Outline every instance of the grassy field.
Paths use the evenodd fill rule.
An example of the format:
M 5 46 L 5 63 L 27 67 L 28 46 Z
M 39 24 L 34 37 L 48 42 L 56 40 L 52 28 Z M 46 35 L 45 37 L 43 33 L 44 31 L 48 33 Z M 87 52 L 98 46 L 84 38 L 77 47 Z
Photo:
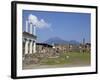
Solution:
M 43 68 L 47 68 L 62 67 L 73 67 L 86 66 L 90 66 L 91 64 L 90 65 L 91 61 L 91 54 L 89 53 L 82 53 L 74 52 L 71 52 L 67 53 L 62 53 L 57 57 L 47 58 L 45 57 L 41 59 L 39 63 L 35 64 L 33 64 L 27 65 L 23 64 L 23 69 L 28 69 Z
M 41 60 L 41 64 L 48 65 L 56 65 L 69 64 L 74 64 L 72 65 L 76 64 L 74 65 L 81 64 L 90 64 L 90 53 L 82 53 L 74 52 L 70 52 L 68 53 L 64 53 L 60 54 L 60 56 L 56 58 L 44 58 Z

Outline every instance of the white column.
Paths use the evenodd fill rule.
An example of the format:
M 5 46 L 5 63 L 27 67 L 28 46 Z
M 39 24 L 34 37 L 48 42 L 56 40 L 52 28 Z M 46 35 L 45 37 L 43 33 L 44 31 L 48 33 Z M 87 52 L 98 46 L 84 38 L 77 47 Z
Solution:
M 25 31 L 28 32 L 28 21 L 26 19 L 26 26 Z
M 28 53 L 32 54 L 32 46 L 33 48 L 32 44 L 33 46 L 33 41 L 31 41 L 30 44 L 30 52 Z
M 34 35 L 36 35 L 36 27 L 34 26 L 33 25 L 34 29 Z
M 36 42 L 33 42 L 33 53 L 36 53 Z
M 30 24 L 30 34 L 32 34 L 32 28 L 33 24 L 31 22 Z
M 26 40 L 25 45 L 25 54 L 28 54 L 28 48 L 29 40 Z

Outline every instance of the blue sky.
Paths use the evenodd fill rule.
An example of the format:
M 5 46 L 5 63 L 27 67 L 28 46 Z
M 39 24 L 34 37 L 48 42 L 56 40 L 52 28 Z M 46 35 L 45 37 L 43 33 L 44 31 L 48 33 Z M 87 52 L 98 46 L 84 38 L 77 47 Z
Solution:
M 68 41 L 72 40 L 76 40 L 77 41 L 82 42 L 82 39 L 85 38 L 86 42 L 90 42 L 90 36 L 91 30 L 90 32 L 91 24 L 90 26 L 91 22 L 90 24 L 91 19 L 91 15 L 88 13 L 79 13 L 63 12 L 55 12 L 39 11 L 27 10 L 23 10 L 23 22 L 22 20 L 23 24 L 23 32 L 25 29 L 25 22 L 29 15 L 31 14 L 36 16 L 39 20 L 41 19 L 45 20 L 46 23 L 50 24 L 49 28 L 36 28 L 37 40 L 40 42 L 46 41 L 48 39 L 54 37 L 58 37 Z

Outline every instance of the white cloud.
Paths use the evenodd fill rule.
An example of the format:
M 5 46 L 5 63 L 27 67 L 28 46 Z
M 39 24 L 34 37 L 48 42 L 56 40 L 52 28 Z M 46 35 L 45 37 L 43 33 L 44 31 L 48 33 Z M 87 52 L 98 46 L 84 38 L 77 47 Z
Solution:
M 34 15 L 30 14 L 28 17 L 29 24 L 30 23 L 34 24 L 33 25 L 37 24 L 38 20 L 38 18 Z
M 41 28 L 49 28 L 50 26 L 51 25 L 46 22 L 44 21 L 46 20 L 42 19 L 39 21 L 38 22 L 36 27 Z
M 47 23 L 44 19 L 39 20 L 37 16 L 30 14 L 28 18 L 29 23 L 31 23 L 37 27 L 38 28 L 50 28 L 51 24 Z

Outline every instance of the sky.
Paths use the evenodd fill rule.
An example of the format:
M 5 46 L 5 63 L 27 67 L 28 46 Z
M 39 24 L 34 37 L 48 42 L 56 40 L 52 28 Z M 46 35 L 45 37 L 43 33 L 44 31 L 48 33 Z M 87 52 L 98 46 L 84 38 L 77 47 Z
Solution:
M 75 40 L 79 42 L 83 42 L 82 41 L 84 37 L 86 42 L 90 42 L 91 30 L 90 32 L 91 28 L 91 14 L 87 13 L 80 13 L 76 12 L 78 13 L 70 12 L 53 12 L 41 11 L 27 10 L 23 10 L 22 23 L 23 23 L 22 27 L 23 25 L 23 31 L 25 31 L 25 21 L 28 19 L 29 15 L 33 15 L 39 20 L 35 20 L 38 22 L 37 25 L 36 29 L 37 41 L 39 42 L 43 42 L 49 39 L 49 38 L 58 37 L 64 40 L 70 41 L 71 40 Z

